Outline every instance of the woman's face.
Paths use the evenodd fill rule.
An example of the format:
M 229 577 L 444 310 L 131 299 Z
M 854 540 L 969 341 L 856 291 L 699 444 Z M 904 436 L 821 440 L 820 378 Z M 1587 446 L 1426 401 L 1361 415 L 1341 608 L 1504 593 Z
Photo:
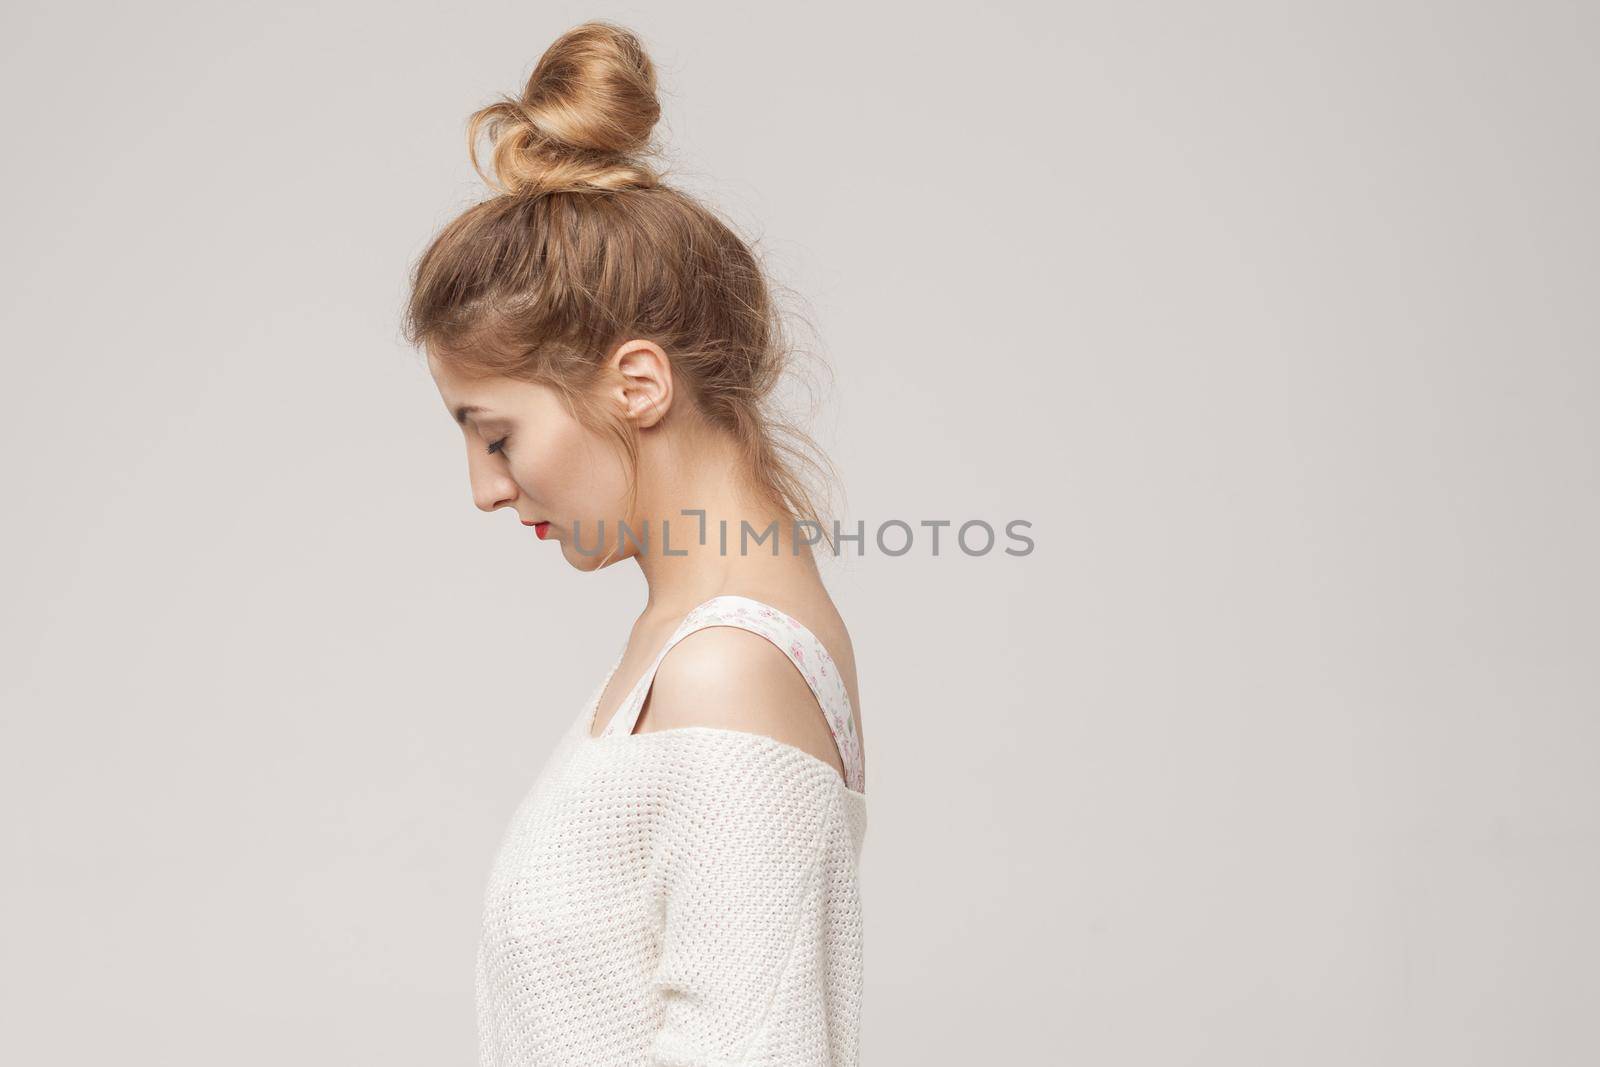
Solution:
M 512 508 L 533 535 L 560 543 L 568 563 L 581 570 L 594 570 L 623 556 L 622 551 L 605 558 L 616 545 L 618 524 L 627 498 L 627 471 L 611 440 L 588 430 L 567 410 L 558 393 L 545 385 L 504 378 L 468 378 L 429 352 L 429 367 L 451 419 L 458 421 L 465 435 L 471 491 L 476 505 L 485 512 Z

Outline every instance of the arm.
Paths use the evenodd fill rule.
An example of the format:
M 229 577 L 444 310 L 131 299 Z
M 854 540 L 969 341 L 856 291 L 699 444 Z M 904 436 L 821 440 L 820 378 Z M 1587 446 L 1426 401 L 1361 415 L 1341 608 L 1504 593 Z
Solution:
M 662 939 L 654 983 L 661 1023 L 651 1045 L 650 1067 L 726 1067 L 758 1061 L 765 1065 L 828 1064 L 828 993 L 824 968 L 826 843 L 841 831 L 834 771 L 809 758 L 790 741 L 775 745 L 773 734 L 784 735 L 784 726 L 818 714 L 814 699 L 782 653 L 757 636 L 724 628 L 691 635 L 663 661 L 651 700 L 658 744 L 674 755 L 671 793 L 656 842 L 661 851 Z M 801 700 L 783 683 L 799 682 Z M 715 726 L 713 731 L 677 730 L 700 725 Z

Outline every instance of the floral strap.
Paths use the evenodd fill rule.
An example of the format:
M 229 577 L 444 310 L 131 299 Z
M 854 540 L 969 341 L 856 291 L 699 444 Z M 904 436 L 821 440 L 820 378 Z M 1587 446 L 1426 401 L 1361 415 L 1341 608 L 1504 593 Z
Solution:
M 864 792 L 864 768 L 847 687 L 831 656 L 818 638 L 794 618 L 762 602 L 741 595 L 727 594 L 712 598 L 691 610 L 619 707 L 602 734 L 631 733 L 657 669 L 668 651 L 690 633 L 710 626 L 731 625 L 764 636 L 780 648 L 800 672 L 816 698 L 830 726 L 844 766 L 846 786 Z

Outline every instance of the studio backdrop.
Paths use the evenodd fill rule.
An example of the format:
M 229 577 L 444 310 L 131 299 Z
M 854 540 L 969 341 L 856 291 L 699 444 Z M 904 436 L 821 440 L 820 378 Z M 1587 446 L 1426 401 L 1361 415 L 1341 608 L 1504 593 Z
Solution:
M 434 230 L 487 192 L 466 155 L 465 116 L 523 83 L 545 45 L 573 24 L 602 15 L 637 30 L 658 63 L 670 178 L 734 219 L 782 288 L 801 371 L 784 395 L 841 472 L 840 547 L 821 567 L 854 641 L 874 792 L 861 874 L 865 921 L 862 1063 L 1384 1067 L 1595 1064 L 1600 868 L 1597 393 L 1597 11 L 1568 3 L 617 4 L 372 4 L 11 4 L 0 18 L 6 167 L 3 228 L 5 589 L 1 761 L 0 1059 L 12 1064 L 473 1064 L 473 955 L 489 858 L 529 779 L 622 642 L 644 592 L 634 566 L 576 572 L 505 512 L 485 514 L 468 495 L 460 433 L 399 326 L 412 265 Z

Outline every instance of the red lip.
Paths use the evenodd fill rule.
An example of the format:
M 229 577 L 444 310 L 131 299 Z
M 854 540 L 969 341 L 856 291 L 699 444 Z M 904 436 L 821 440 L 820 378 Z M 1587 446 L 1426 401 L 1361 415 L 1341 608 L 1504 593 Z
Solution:
M 541 540 L 547 537 L 550 525 L 549 521 L 531 522 L 524 520 L 523 524 L 534 527 L 536 534 Z

